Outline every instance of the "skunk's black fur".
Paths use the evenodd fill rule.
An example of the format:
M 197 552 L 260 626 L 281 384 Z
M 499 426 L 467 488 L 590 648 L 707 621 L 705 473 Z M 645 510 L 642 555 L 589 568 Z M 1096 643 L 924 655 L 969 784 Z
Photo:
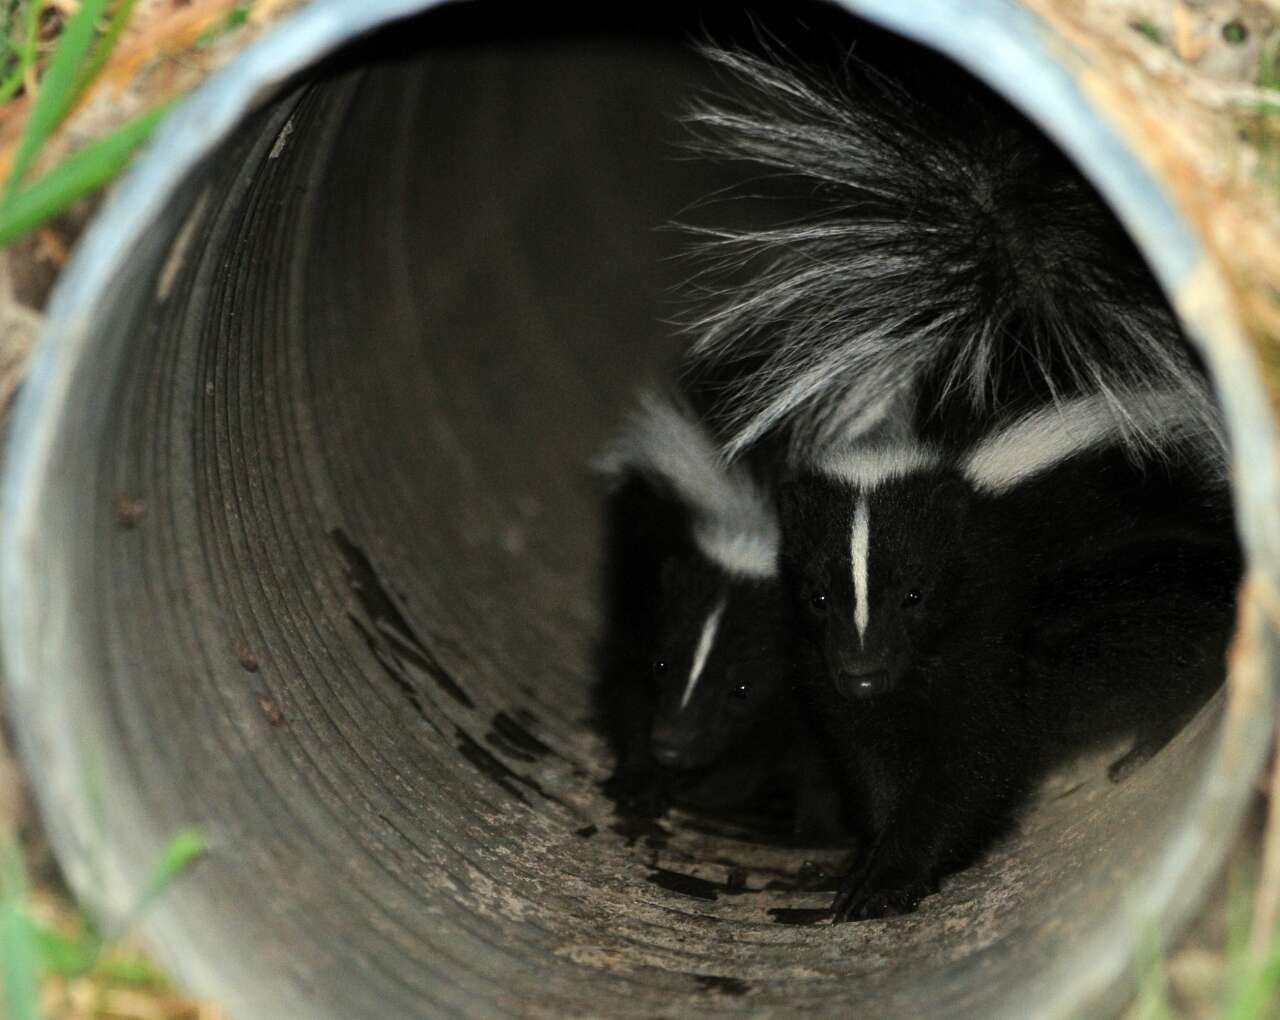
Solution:
M 666 807 L 666 793 L 659 769 L 649 749 L 656 702 L 651 664 L 659 642 L 660 581 L 661 565 L 668 557 L 688 555 L 687 511 L 637 474 L 622 479 L 606 500 L 602 601 L 605 620 L 597 656 L 597 684 L 593 691 L 594 713 L 615 756 L 616 768 L 605 789 L 625 814 L 659 815 Z
M 743 161 L 807 189 L 813 212 L 763 228 L 700 229 L 707 268 L 695 281 L 704 302 L 690 323 L 689 375 L 716 379 L 718 424 L 732 458 L 779 430 L 800 453 L 860 432 L 906 390 L 922 413 L 921 431 L 985 428 L 1001 416 L 1075 396 L 1098 393 L 1118 414 L 1125 444 L 1137 452 L 1159 438 L 1128 395 L 1152 389 L 1176 392 L 1208 430 L 1215 417 L 1207 387 L 1149 271 L 1115 218 L 1065 157 L 1006 103 L 940 60 L 922 56 L 926 68 L 890 79 L 851 56 L 828 68 L 787 66 L 790 54 L 709 49 L 708 56 L 726 69 L 736 96 L 702 104 L 691 117 L 700 150 L 717 158 Z
M 992 556 L 1008 557 L 1037 581 L 1029 593 L 1020 642 L 1030 675 L 1037 678 L 1033 716 L 1045 745 L 1066 750 L 1131 737 L 1132 749 L 1111 765 L 1110 776 L 1117 781 L 1165 744 L 1222 683 L 1243 563 L 1235 533 L 1228 489 L 1219 477 L 1206 474 L 1198 456 L 1166 458 L 1137 468 L 1116 448 L 1105 448 L 1074 459 L 1044 476 L 990 500 L 985 527 Z
M 1202 443 L 1169 444 L 1160 458 L 1136 466 L 1119 444 L 1118 427 L 1085 441 L 1095 402 L 1083 400 L 1061 422 L 1078 441 L 1060 440 L 1036 418 L 1017 420 L 957 460 L 926 446 L 863 445 L 828 456 L 780 487 L 784 581 L 790 592 L 809 700 L 833 747 L 841 747 L 849 796 L 863 803 L 866 851 L 834 902 L 838 920 L 912 910 L 946 873 L 963 866 L 1002 832 L 1026 794 L 1051 763 L 1088 745 L 1130 737 L 1134 748 L 1111 768 L 1117 780 L 1161 746 L 1221 682 L 1240 562 L 1226 489 Z M 1020 454 L 1026 475 L 1012 478 L 1003 472 L 1009 452 Z

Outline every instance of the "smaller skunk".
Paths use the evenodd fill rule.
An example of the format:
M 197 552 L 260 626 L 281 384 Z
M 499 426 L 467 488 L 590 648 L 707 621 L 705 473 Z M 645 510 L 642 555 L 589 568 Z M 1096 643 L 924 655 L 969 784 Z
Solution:
M 604 675 L 596 697 L 618 756 L 618 768 L 607 789 L 628 812 L 657 813 L 671 797 L 695 809 L 715 811 L 742 808 L 781 787 L 784 812 L 797 831 L 819 833 L 833 826 L 833 781 L 822 760 L 798 732 L 777 568 L 779 534 L 773 502 L 741 466 L 726 467 L 719 459 L 714 442 L 690 410 L 677 401 L 647 393 L 597 467 L 617 484 L 609 500 L 612 607 Z
M 848 793 L 859 795 L 867 828 L 861 862 L 846 878 L 833 906 L 837 921 L 911 911 L 944 875 L 967 865 L 998 835 L 1053 758 L 1088 740 L 1135 733 L 1130 765 L 1154 750 L 1222 679 L 1231 590 L 1240 570 L 1216 437 L 1203 435 L 1198 415 L 1178 395 L 1148 394 L 1143 413 L 1165 420 L 1163 457 L 1134 466 L 1108 402 L 1097 395 L 1033 412 L 991 433 L 958 458 L 926 443 L 897 441 L 828 450 L 780 487 L 783 573 L 795 611 L 808 695 L 841 757 Z

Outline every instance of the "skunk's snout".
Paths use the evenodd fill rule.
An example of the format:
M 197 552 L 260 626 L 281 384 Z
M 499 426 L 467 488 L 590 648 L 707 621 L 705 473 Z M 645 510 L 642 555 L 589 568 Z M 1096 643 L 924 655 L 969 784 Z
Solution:
M 890 657 L 884 654 L 868 654 L 861 651 L 854 653 L 846 650 L 845 654 L 834 657 L 835 661 L 830 663 L 832 676 L 838 693 L 846 699 L 857 700 L 877 696 L 892 689 L 894 674 Z
M 828 644 L 828 668 L 838 693 L 846 699 L 855 700 L 879 695 L 892 688 L 893 669 L 890 657 L 885 654 L 869 653 L 850 644 Z
M 846 699 L 855 700 L 876 696 L 892 689 L 892 674 L 887 668 L 878 668 L 865 671 L 846 670 L 836 675 L 835 684 L 838 693 Z
M 651 733 L 650 750 L 655 760 L 661 765 L 668 768 L 690 768 L 698 763 L 699 751 L 699 734 L 696 729 L 674 725 L 669 722 L 660 721 L 655 724 Z

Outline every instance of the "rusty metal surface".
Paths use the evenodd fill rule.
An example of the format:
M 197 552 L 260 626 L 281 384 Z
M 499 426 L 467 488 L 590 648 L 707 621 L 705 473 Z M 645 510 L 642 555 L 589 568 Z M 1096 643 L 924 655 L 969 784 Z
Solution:
M 1151 923 L 1172 924 L 1190 908 L 1215 865 L 1259 765 L 1271 711 L 1270 528 L 1271 431 L 1243 350 L 1212 330 L 1198 336 L 1220 383 L 1237 443 L 1242 522 L 1258 567 L 1245 602 L 1230 703 L 1214 702 L 1157 760 L 1117 787 L 1094 760 L 1052 780 L 1012 838 L 905 919 L 833 927 L 778 924 L 769 909 L 819 907 L 830 894 L 802 889 L 801 862 L 839 851 L 755 847 L 679 818 L 644 832 L 619 831 L 596 787 L 609 765 L 585 717 L 597 612 L 593 597 L 598 495 L 584 469 L 635 383 L 659 366 L 676 237 L 653 229 L 722 181 L 671 154 L 672 119 L 704 71 L 668 38 L 577 35 L 540 44 L 442 43 L 431 22 L 395 31 L 396 59 L 348 61 L 259 111 L 229 138 L 254 99 L 363 27 L 419 6 L 317 3 L 191 101 L 99 219 L 56 295 L 36 372 L 22 397 L 6 475 L 0 589 L 6 674 L 52 837 L 76 887 L 118 914 L 145 880 L 150 856 L 177 824 L 202 824 L 215 850 L 151 920 L 151 934 L 193 986 L 226 1000 L 240 1020 L 283 1017 L 795 1015 L 853 1009 L 876 1016 L 1058 1015 L 1112 1005 L 1130 955 Z M 1172 248 L 1152 258 L 1171 290 L 1206 272 L 1193 239 L 1110 137 L 1065 75 L 1016 96 L 1083 160 L 1125 217 Z M 997 86 L 1041 60 L 1034 22 L 1002 3 L 962 5 L 983 32 L 936 33 L 950 48 L 985 45 Z M 904 31 L 960 12 L 939 1 L 894 14 Z

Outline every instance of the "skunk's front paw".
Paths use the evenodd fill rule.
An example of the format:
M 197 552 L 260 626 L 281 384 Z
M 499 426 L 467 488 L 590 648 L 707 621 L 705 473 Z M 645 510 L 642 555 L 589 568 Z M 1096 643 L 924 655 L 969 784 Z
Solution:
M 668 793 L 662 776 L 654 770 L 645 768 L 627 768 L 618 770 L 603 786 L 604 793 L 615 802 L 619 813 L 626 816 L 657 817 L 665 812 L 669 804 Z
M 806 790 L 797 795 L 796 808 L 792 831 L 796 837 L 804 839 L 836 838 L 849 835 L 841 823 L 841 800 L 833 790 Z
M 916 881 L 890 888 L 880 888 L 868 882 L 853 878 L 844 882 L 832 905 L 833 923 L 861 920 L 867 920 L 900 915 L 914 912 L 922 900 L 936 890 L 929 882 Z
M 1107 777 L 1110 782 L 1116 784 L 1123 783 L 1145 763 L 1149 756 L 1135 748 L 1126 753 L 1111 763 L 1107 770 Z

